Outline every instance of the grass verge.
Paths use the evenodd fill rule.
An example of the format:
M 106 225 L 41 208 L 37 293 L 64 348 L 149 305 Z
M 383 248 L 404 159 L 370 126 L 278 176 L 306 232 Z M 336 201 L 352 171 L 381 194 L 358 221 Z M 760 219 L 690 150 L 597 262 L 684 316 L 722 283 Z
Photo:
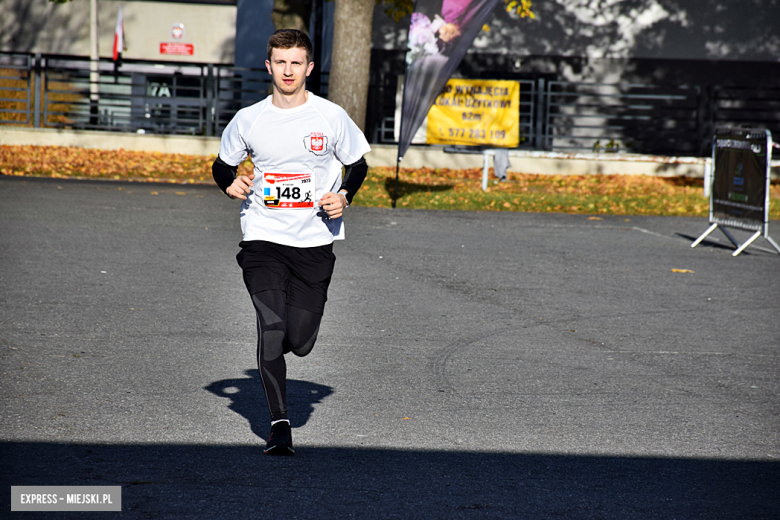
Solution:
M 412 169 L 402 168 L 399 173 L 397 208 L 541 212 L 593 214 L 685 216 L 707 217 L 709 202 L 702 194 L 702 179 L 629 175 L 589 175 L 585 176 L 543 175 L 510 172 L 510 179 L 506 182 L 491 181 L 487 193 L 481 189 L 482 169 Z M 194 156 L 152 152 L 110 151 L 69 147 L 19 146 L 1 145 L 0 150 L 0 174 L 19 176 L 104 179 L 182 183 L 211 183 L 211 165 L 215 157 Z M 370 168 L 366 181 L 354 201 L 356 206 L 390 207 L 395 187 L 395 169 L 387 167 Z M 780 219 L 780 184 L 774 182 L 770 190 L 770 219 Z M 240 173 L 250 173 L 252 166 L 249 160 L 240 166 Z

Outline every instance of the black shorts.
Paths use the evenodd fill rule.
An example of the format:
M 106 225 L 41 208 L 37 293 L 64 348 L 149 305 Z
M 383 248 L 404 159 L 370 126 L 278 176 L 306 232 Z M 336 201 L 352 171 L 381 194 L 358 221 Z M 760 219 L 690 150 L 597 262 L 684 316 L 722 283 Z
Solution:
M 303 248 L 292 247 L 264 241 L 242 241 L 239 245 L 241 249 L 236 258 L 243 271 L 243 278 L 250 295 L 266 290 L 281 290 L 286 292 L 288 305 L 304 309 L 322 316 L 336 257 L 332 251 L 332 244 L 317 247 Z

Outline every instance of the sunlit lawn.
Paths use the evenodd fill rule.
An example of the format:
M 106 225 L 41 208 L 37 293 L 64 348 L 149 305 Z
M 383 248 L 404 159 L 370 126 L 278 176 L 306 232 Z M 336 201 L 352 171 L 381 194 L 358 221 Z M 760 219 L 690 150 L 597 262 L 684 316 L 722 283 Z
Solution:
M 399 175 L 397 208 L 543 212 L 595 214 L 701 216 L 707 216 L 709 200 L 703 196 L 702 179 L 672 178 L 632 175 L 589 175 L 583 176 L 541 175 L 510 172 L 509 181 L 499 183 L 491 177 L 487 193 L 481 189 L 482 170 L 477 168 L 463 170 L 441 169 L 402 169 Z M 211 165 L 215 157 L 208 157 L 150 152 L 112 151 L 69 147 L 15 146 L 0 146 L 0 173 L 5 175 L 103 179 L 187 183 L 211 183 Z M 390 207 L 395 187 L 395 168 L 377 167 L 371 169 L 363 187 L 354 200 L 355 206 Z M 780 184 L 774 182 L 770 191 L 770 219 L 780 219 Z M 240 173 L 250 173 L 252 164 L 247 161 L 240 168 Z
M 402 169 L 399 175 L 397 207 L 436 209 L 543 212 L 597 214 L 703 216 L 708 214 L 709 202 L 703 195 L 703 180 L 677 177 L 668 178 L 634 175 L 579 175 L 575 176 L 526 174 L 510 172 L 508 182 L 490 181 L 487 193 L 481 190 L 482 169 L 458 170 Z M 395 187 L 395 168 L 373 168 L 355 203 L 368 206 L 389 207 Z M 780 185 L 774 184 L 771 188 L 770 218 L 780 218 Z

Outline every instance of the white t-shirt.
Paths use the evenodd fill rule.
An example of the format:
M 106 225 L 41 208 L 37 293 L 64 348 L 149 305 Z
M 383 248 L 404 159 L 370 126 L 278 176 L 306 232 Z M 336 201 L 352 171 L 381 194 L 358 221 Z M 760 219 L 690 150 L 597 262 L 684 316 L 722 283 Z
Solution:
M 239 111 L 228 125 L 222 135 L 219 156 L 227 165 L 238 166 L 249 154 L 254 165 L 253 189 L 241 206 L 241 224 L 244 240 L 261 240 L 297 247 L 312 247 L 325 245 L 344 238 L 343 219 L 329 219 L 317 204 L 322 196 L 331 191 L 336 192 L 342 183 L 342 165 L 354 164 L 371 149 L 362 132 L 341 107 L 307 91 L 308 99 L 304 104 L 291 109 L 282 109 L 272 105 L 272 96 Z

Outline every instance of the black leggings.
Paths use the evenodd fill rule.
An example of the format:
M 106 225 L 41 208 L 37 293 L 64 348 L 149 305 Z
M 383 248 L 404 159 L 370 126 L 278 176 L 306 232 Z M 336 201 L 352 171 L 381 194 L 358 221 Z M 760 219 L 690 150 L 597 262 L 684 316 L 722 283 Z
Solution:
M 287 419 L 286 366 L 284 355 L 289 352 L 302 357 L 310 353 L 317 338 L 322 316 L 306 310 L 288 305 L 285 291 L 272 289 L 259 292 L 251 295 L 252 301 L 256 311 L 258 336 L 257 347 L 258 368 L 270 411 L 272 421 Z

